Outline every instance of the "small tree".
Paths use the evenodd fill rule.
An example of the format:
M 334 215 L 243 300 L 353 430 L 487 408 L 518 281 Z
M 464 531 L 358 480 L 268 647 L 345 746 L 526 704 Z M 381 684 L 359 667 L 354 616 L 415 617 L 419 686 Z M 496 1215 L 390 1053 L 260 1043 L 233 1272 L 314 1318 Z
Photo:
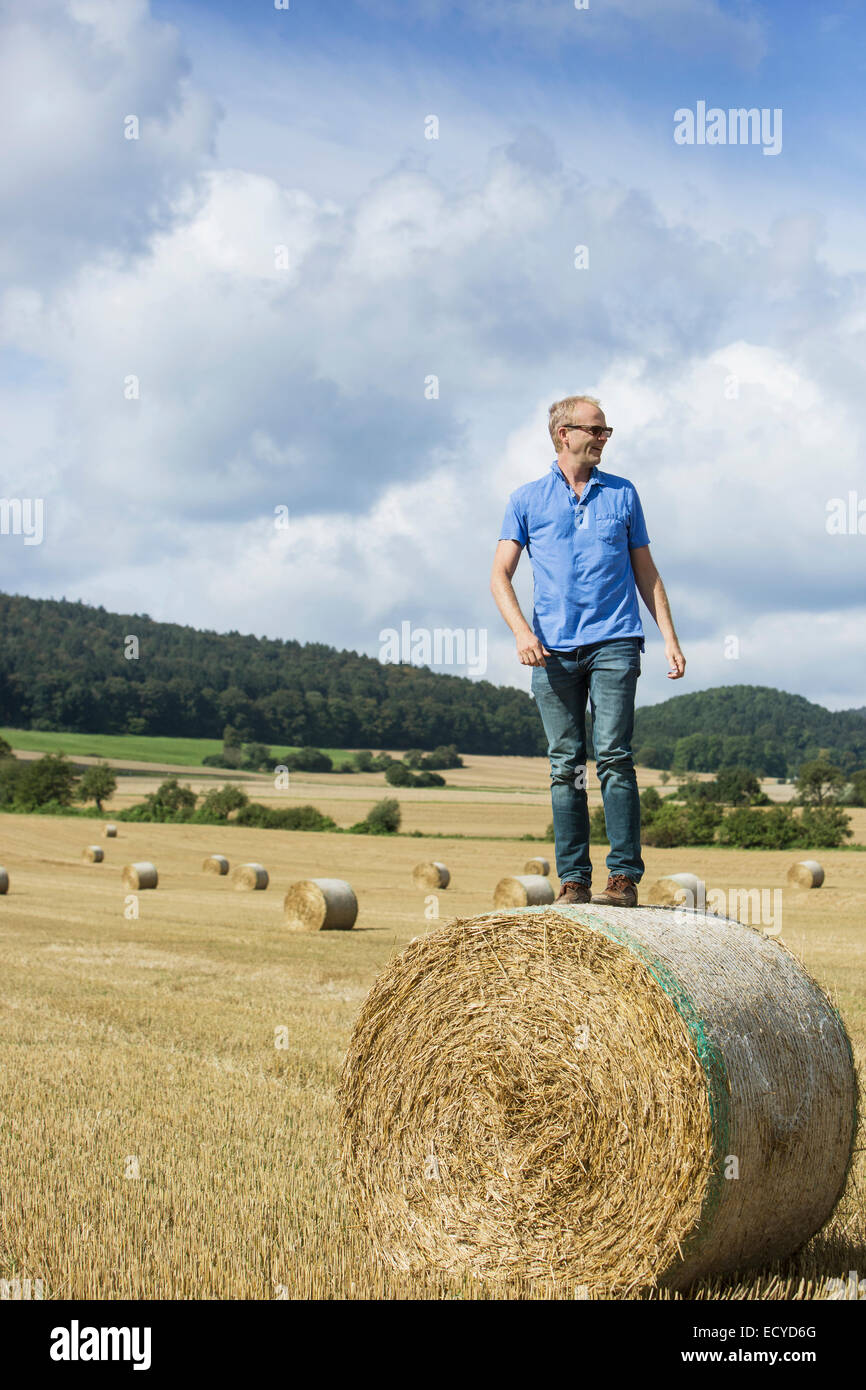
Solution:
M 146 797 L 144 804 L 152 818 L 159 821 L 176 819 L 185 820 L 190 818 L 195 808 L 197 796 L 188 786 L 181 787 L 176 777 L 164 781 L 157 790 Z
M 803 805 L 821 805 L 835 802 L 845 783 L 844 775 L 838 767 L 823 759 L 815 759 L 801 765 L 796 782 L 797 798 Z
M 14 756 L 11 745 L 0 735 L 0 759 Z
M 196 812 L 196 819 L 213 823 L 214 820 L 227 821 L 230 812 L 241 809 L 249 804 L 249 798 L 242 788 L 234 785 L 225 785 L 219 789 L 214 788 L 205 795 L 201 805 Z
M 76 800 L 85 802 L 94 801 L 97 809 L 101 814 L 103 801 L 109 799 L 117 788 L 117 778 L 109 763 L 103 761 L 87 768 L 78 783 L 75 795 Z
M 406 751 L 403 755 L 403 761 L 409 768 L 416 769 L 420 767 L 424 758 L 424 754 L 423 750 L 415 749 Z
M 761 796 L 761 789 L 756 775 L 745 767 L 732 767 L 719 770 L 716 777 L 716 787 L 717 799 L 723 803 L 736 806 L 752 803 Z
M 416 780 L 414 775 L 408 767 L 403 763 L 394 762 L 385 770 L 385 780 L 389 785 L 405 787 L 415 785 Z
M 51 802 L 66 806 L 71 805 L 76 778 L 75 772 L 62 753 L 46 755 L 40 759 L 27 763 L 18 778 L 15 790 L 15 803 L 25 810 L 34 810 Z
M 372 807 L 363 821 L 350 827 L 350 832 L 368 834 L 392 834 L 398 832 L 401 822 L 401 811 L 399 803 L 395 798 L 386 798 L 378 802 Z
M 241 766 L 244 770 L 257 771 L 270 771 L 274 761 L 269 747 L 259 742 L 250 742 L 243 745 L 243 759 Z

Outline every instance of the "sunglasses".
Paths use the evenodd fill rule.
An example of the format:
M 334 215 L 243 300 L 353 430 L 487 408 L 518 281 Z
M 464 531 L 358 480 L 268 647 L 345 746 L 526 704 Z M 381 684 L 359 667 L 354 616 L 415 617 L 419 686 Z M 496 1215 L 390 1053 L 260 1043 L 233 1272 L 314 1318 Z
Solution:
M 577 428 L 591 434 L 595 439 L 610 439 L 614 430 L 609 427 L 597 427 L 599 426 L 588 427 L 581 424 L 568 424 L 561 427 L 568 429 L 572 429 Z

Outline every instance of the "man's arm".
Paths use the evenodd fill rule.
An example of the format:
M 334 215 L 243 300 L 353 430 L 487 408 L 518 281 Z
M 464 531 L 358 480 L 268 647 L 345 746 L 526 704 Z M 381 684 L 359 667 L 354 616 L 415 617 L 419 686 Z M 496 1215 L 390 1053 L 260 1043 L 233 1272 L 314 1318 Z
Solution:
M 669 663 L 668 677 L 674 680 L 683 676 L 686 663 L 677 638 L 664 585 L 650 554 L 649 545 L 637 547 L 629 552 L 637 587 L 647 608 L 656 622 L 664 640 L 666 657 Z
M 542 645 L 522 614 L 512 583 L 512 579 L 521 555 L 523 547 L 515 540 L 499 540 L 495 554 L 490 587 L 499 610 L 515 637 L 520 663 L 532 666 L 546 666 L 545 655 L 550 653 Z

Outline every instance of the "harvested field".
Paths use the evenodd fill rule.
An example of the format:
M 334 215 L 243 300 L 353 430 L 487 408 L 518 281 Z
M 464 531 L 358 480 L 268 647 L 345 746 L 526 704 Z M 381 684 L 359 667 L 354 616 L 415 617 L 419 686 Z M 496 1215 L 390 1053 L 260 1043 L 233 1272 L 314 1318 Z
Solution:
M 118 842 L 104 841 L 105 862 L 97 872 L 80 857 L 93 832 L 82 818 L 0 815 L 0 835 L 11 887 L 0 903 L 4 981 L 2 1110 L 16 1137 L 0 1156 L 5 1222 L 0 1239 L 0 1276 L 43 1278 L 47 1298 L 295 1298 L 495 1297 L 518 1293 L 541 1298 L 574 1297 L 574 1289 L 542 1279 L 517 1284 L 440 1274 L 410 1276 L 382 1269 L 352 1217 L 337 1177 L 339 1146 L 335 1101 L 342 1063 L 357 1015 L 378 973 L 394 953 L 438 925 L 410 878 L 421 859 L 447 862 L 453 883 L 438 899 L 440 920 L 489 913 L 495 885 L 534 853 L 553 860 L 552 844 L 518 840 L 527 831 L 543 833 L 551 814 L 541 760 L 476 760 L 466 769 L 483 787 L 483 762 L 503 765 L 482 792 L 399 790 L 405 828 L 448 829 L 455 838 L 375 837 L 226 828 L 217 838 L 232 863 L 262 862 L 271 874 L 268 892 L 236 893 L 227 877 L 201 873 L 214 844 L 214 827 L 120 822 Z M 741 851 L 690 849 L 687 864 L 712 889 L 783 893 L 782 940 L 797 953 L 843 1014 L 861 1067 L 866 1055 L 866 853 L 819 851 L 827 878 L 819 893 L 787 888 L 791 852 Z M 707 1279 L 691 1291 L 691 1297 L 827 1297 L 827 1281 L 866 1267 L 866 1165 L 858 1152 L 847 1192 L 829 1227 L 793 1258 L 743 1281 Z M 361 908 L 352 932 L 286 932 L 282 902 L 290 883 L 314 877 L 347 879 Z M 328 805 L 319 792 L 327 784 L 338 824 L 350 824 L 386 793 L 380 784 L 346 776 L 292 787 L 290 804 Z M 159 890 L 141 894 L 137 921 L 123 918 L 122 865 L 148 859 L 159 866 Z M 646 883 L 683 868 L 683 850 L 646 849 Z M 593 846 L 596 885 L 605 885 L 604 849 Z M 853 812 L 855 839 L 866 840 L 866 811 Z M 460 839 L 486 830 L 512 839 Z M 526 761 L 522 785 L 514 765 Z

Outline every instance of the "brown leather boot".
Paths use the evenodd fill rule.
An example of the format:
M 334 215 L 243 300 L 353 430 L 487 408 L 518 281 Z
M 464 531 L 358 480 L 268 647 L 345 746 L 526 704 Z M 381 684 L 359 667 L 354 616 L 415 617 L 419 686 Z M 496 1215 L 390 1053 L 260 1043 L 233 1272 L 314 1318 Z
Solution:
M 637 884 L 625 875 L 609 875 L 606 891 L 591 896 L 592 903 L 612 905 L 623 907 L 634 907 L 638 906 Z
M 561 883 L 560 892 L 554 903 L 565 906 L 589 903 L 592 897 L 590 884 L 579 881 L 569 881 Z

